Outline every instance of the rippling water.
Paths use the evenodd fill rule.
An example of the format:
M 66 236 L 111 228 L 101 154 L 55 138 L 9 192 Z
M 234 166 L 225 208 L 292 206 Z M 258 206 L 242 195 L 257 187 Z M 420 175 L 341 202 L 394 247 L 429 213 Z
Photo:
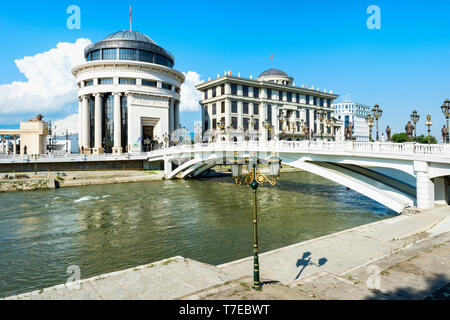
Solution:
M 220 264 L 252 255 L 252 200 L 249 188 L 245 186 L 236 187 L 228 176 L 209 180 L 171 181 L 91 186 L 46 191 L 0 194 L 0 298 L 63 283 L 67 280 L 67 266 L 79 265 L 83 278 L 145 264 L 178 255 L 187 257 L 211 264 Z M 260 223 L 260 244 L 262 252 L 390 217 L 395 213 L 373 201 L 343 187 L 305 172 L 283 174 L 278 186 L 258 188 Z

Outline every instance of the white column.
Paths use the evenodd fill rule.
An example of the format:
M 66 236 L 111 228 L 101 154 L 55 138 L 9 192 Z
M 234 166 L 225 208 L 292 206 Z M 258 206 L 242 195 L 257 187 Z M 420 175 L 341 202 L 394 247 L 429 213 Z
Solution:
M 94 153 L 98 154 L 102 154 L 104 151 L 102 145 L 102 98 L 103 94 L 99 93 L 98 93 L 94 95 L 95 97 L 95 129 L 94 127 L 95 133 L 95 140 Z
M 231 102 L 230 100 L 226 100 L 225 105 L 225 126 L 227 127 L 231 125 Z
M 13 147 L 13 155 L 16 155 L 17 139 L 16 135 L 14 135 L 13 138 L 13 144 L 14 142 Z
M 172 99 L 170 99 L 169 108 L 169 132 L 172 132 L 174 129 L 175 118 L 174 107 L 174 100 Z M 202 115 L 204 114 L 202 111 Z
M 114 97 L 114 142 L 113 153 L 116 154 L 121 154 L 122 152 L 121 139 L 121 104 L 120 104 L 122 93 L 113 93 Z
M 180 125 L 179 105 L 179 103 L 175 102 L 174 102 L 173 111 L 174 109 L 174 130 L 179 129 Z
M 4 135 L 1 135 L 1 149 L 0 153 L 5 153 L 5 146 Z
M 83 140 L 82 129 L 82 120 L 83 116 L 82 109 L 83 111 L 82 105 L 83 107 L 82 101 L 83 101 L 82 97 L 79 97 L 78 99 L 79 103 L 78 114 L 78 144 L 79 148 L 81 148 Z
M 417 208 L 422 209 L 429 209 L 434 208 L 434 185 L 429 177 L 428 166 L 428 162 L 418 161 L 414 161 L 414 169 L 416 177 Z
M 84 97 L 83 95 L 82 110 L 82 135 L 83 139 L 82 141 L 82 145 L 84 148 L 85 152 L 89 151 L 90 147 L 90 122 L 89 101 L 89 96 L 85 95 Z

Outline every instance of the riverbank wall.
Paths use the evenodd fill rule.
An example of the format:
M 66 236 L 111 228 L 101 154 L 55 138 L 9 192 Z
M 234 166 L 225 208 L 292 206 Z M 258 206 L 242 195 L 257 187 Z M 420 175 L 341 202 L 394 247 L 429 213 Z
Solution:
M 33 179 L 28 179 L 0 180 L 0 193 L 9 192 L 29 191 L 34 190 L 44 190 L 55 189 L 58 183 L 55 179 L 49 178 L 37 178 Z
M 151 300 L 242 299 L 377 299 L 389 298 L 394 299 L 425 299 L 429 292 L 436 292 L 450 282 L 450 207 L 446 206 L 410 216 L 399 216 L 321 237 L 260 254 L 261 279 L 265 284 L 261 292 L 251 290 L 251 276 L 253 268 L 253 256 L 217 266 L 210 265 L 180 256 L 121 271 L 101 275 L 91 278 L 68 283 L 6 298 L 13 300 L 63 300 L 67 299 L 82 300 L 147 299 Z

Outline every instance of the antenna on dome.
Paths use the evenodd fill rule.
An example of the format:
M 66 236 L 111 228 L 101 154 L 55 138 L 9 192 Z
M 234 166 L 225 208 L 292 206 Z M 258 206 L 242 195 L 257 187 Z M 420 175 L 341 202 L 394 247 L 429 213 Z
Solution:
M 130 25 L 130 31 L 132 31 L 132 7 L 130 4 L 130 15 L 129 19 Z

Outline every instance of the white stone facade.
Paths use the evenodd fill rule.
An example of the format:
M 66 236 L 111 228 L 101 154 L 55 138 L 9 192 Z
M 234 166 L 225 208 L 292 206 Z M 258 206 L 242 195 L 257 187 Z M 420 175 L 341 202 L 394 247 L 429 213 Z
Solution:
M 356 141 L 369 141 L 369 127 L 365 119 L 368 114 L 370 114 L 370 107 L 362 104 L 351 102 L 342 102 L 340 103 L 333 104 L 333 108 L 335 109 L 335 113 L 336 117 L 344 123 L 344 127 L 347 127 L 349 123 L 352 123 L 353 129 L 353 135 L 356 139 Z
M 79 104 L 79 130 L 80 152 L 98 154 L 105 153 L 142 152 L 148 146 L 145 141 L 149 139 L 158 144 L 165 143 L 165 137 L 180 126 L 180 88 L 185 79 L 182 73 L 168 66 L 136 60 L 93 60 L 84 63 L 71 70 L 77 81 Z M 114 40 L 108 40 L 109 45 Z

